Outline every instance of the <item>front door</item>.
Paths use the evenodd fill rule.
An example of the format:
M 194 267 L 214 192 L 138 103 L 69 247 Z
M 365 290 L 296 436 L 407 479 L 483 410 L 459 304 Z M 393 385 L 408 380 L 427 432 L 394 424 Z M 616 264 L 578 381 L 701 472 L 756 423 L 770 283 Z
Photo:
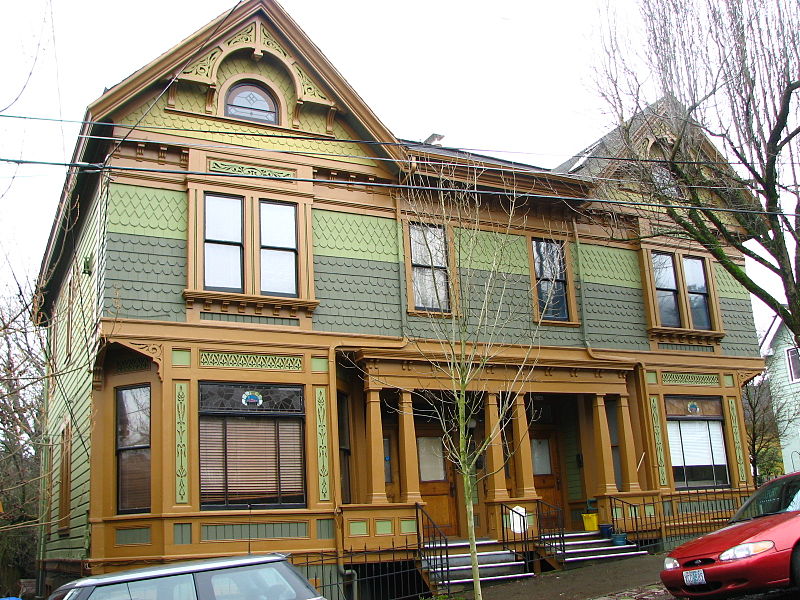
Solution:
M 562 506 L 561 487 L 561 481 L 555 434 L 551 431 L 534 431 L 531 440 L 534 477 L 534 484 L 537 492 L 545 502 L 558 507 Z
M 456 500 L 456 489 L 453 464 L 445 456 L 442 435 L 433 435 L 432 432 L 418 431 L 417 438 L 421 496 L 426 505 L 425 509 L 444 534 L 449 536 L 458 535 L 458 524 Z

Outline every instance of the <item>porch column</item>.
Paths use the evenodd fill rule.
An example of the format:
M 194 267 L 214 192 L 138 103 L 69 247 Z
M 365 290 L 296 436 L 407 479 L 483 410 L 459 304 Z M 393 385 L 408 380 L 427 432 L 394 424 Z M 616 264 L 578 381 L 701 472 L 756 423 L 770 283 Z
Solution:
M 419 468 L 411 392 L 402 390 L 399 400 L 399 445 L 401 502 L 413 503 L 421 502 Z
M 369 475 L 366 502 L 374 504 L 388 503 L 385 488 L 384 453 L 380 395 L 380 389 L 365 389 L 366 407 L 366 431 L 368 456 L 367 465 Z
M 638 479 L 637 466 L 634 441 L 630 415 L 629 398 L 627 395 L 620 395 L 619 403 L 618 422 L 618 429 L 620 436 L 620 455 L 622 475 L 622 486 L 624 491 L 634 492 L 641 491 Z
M 594 438 L 595 461 L 594 468 L 597 478 L 597 495 L 614 494 L 618 492 L 615 480 L 611 447 L 611 441 L 604 396 L 595 395 L 593 404 Z
M 536 496 L 536 492 L 533 475 L 533 468 L 529 427 L 527 416 L 524 403 L 525 394 L 516 394 L 514 399 L 512 420 L 514 437 L 514 445 L 515 485 L 515 497 L 529 497 Z
M 486 461 L 487 483 L 486 496 L 488 500 L 505 500 L 509 499 L 506 483 L 503 448 L 502 447 L 502 433 L 499 427 L 498 393 L 490 393 L 486 395 L 485 412 L 485 425 L 486 435 L 490 435 L 495 432 L 495 437 L 486 449 Z

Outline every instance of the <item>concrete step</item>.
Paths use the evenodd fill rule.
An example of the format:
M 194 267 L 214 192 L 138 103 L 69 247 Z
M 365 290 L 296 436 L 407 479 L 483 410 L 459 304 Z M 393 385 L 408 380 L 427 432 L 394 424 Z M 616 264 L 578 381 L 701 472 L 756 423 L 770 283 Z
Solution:
M 594 554 L 582 556 L 577 556 L 564 558 L 563 561 L 566 564 L 574 564 L 582 562 L 620 560 L 631 557 L 644 555 L 648 552 L 641 550 L 631 550 L 633 551 L 628 551 L 600 554 Z
M 516 555 L 512 552 L 501 550 L 500 551 L 478 552 L 477 557 L 479 564 L 488 564 L 512 561 L 516 559 Z M 449 554 L 449 563 L 451 568 L 455 566 L 471 565 L 471 555 L 468 553 L 462 553 L 458 554 Z M 433 568 L 438 568 L 439 564 L 444 562 L 444 556 L 440 557 L 431 557 L 428 561 Z
M 498 576 L 485 577 L 481 576 L 481 583 L 494 582 L 503 582 L 518 579 L 531 578 L 535 577 L 535 573 L 516 573 L 518 574 L 513 574 Z M 458 591 L 458 589 L 452 589 L 452 586 L 460 586 L 464 585 L 465 587 L 472 584 L 472 577 L 464 579 L 455 579 L 450 581 L 451 591 Z
M 508 562 L 479 565 L 479 575 L 481 579 L 524 573 L 525 562 L 521 561 L 513 561 Z M 471 579 L 471 565 L 465 565 L 461 566 L 451 566 L 449 570 L 449 577 L 451 582 L 462 579 Z M 430 573 L 432 581 L 444 581 L 448 575 L 448 571 L 442 570 L 432 570 Z
M 608 544 L 603 546 L 580 548 L 569 548 L 565 550 L 564 555 L 568 557 L 576 556 L 604 554 L 623 553 L 639 549 L 635 544 L 619 545 Z

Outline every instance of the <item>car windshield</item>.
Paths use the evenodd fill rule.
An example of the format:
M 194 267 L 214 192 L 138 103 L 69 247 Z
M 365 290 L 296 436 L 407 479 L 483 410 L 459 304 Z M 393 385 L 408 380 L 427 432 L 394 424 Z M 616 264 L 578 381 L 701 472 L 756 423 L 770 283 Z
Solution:
M 764 485 L 755 492 L 737 512 L 731 520 L 732 523 L 751 519 L 766 515 L 800 510 L 800 473 L 798 475 L 775 480 Z

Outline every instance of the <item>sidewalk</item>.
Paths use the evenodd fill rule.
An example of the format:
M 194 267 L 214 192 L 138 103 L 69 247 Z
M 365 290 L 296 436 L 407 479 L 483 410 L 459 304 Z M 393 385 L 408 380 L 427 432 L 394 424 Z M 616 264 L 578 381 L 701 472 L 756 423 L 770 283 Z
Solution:
M 659 573 L 663 564 L 663 555 L 649 555 L 619 561 L 597 564 L 565 571 L 550 572 L 534 579 L 499 585 L 483 587 L 484 600 L 666 600 L 672 597 L 659 582 Z

